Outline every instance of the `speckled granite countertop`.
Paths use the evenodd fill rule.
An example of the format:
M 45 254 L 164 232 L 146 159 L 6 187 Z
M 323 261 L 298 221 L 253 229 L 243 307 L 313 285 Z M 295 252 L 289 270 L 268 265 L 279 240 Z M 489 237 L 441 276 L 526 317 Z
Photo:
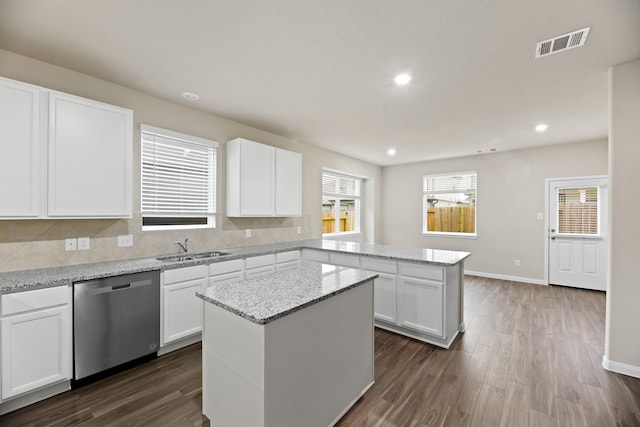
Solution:
M 265 324 L 346 291 L 377 277 L 375 273 L 364 272 L 358 269 L 340 267 L 324 264 L 304 265 L 296 269 L 280 272 L 257 278 L 244 280 L 215 286 L 196 292 L 197 296 L 204 300 L 227 310 L 257 324 Z
M 303 240 L 224 249 L 229 255 L 216 258 L 170 262 L 157 261 L 154 257 L 73 265 L 49 268 L 0 273 L 0 294 L 10 293 L 42 288 L 60 286 L 79 281 L 153 270 L 166 270 L 201 264 L 207 264 L 235 259 L 299 249 L 314 249 L 351 254 L 368 256 L 399 261 L 435 264 L 445 266 L 458 264 L 471 254 L 466 252 L 416 248 L 406 248 L 384 245 L 317 239 Z

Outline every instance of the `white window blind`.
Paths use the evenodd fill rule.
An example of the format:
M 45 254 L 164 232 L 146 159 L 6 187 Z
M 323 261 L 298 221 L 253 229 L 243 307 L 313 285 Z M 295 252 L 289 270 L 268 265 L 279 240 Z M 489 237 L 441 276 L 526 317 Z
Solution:
M 216 214 L 215 192 L 216 186 L 216 142 L 196 137 L 141 124 L 142 146 L 142 162 L 141 205 L 143 217 L 210 217 Z
M 360 197 L 360 184 L 361 180 L 358 178 L 350 177 L 333 173 L 323 172 L 322 179 L 322 189 L 323 195 L 332 195 L 341 196 Z
M 423 180 L 423 188 L 425 193 L 434 194 L 468 193 L 475 193 L 477 189 L 477 175 L 474 173 L 467 173 L 463 174 L 434 176 L 425 176 Z
M 599 191 L 598 187 L 586 187 L 584 188 L 564 188 L 558 189 L 557 199 L 558 203 L 558 234 L 564 234 L 599 235 Z

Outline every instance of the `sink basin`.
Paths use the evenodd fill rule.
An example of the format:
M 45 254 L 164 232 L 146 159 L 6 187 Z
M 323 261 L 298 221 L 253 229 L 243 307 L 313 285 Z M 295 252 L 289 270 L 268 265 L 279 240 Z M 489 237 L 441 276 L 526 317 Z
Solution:
M 159 257 L 155 258 L 160 261 L 167 262 L 179 262 L 193 260 L 198 260 L 203 259 L 214 258 L 227 255 L 231 253 L 220 251 L 213 251 L 207 252 L 190 254 L 186 254 L 172 255 Z

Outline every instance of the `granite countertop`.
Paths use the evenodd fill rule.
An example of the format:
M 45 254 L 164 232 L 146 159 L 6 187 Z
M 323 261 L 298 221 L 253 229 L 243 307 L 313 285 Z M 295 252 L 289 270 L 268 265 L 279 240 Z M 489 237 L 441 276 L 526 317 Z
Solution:
M 377 278 L 377 274 L 354 269 L 324 264 L 304 265 L 296 269 L 280 272 L 257 278 L 244 280 L 210 287 L 195 293 L 200 298 L 257 324 L 265 324 L 365 283 L 369 280 Z
M 425 263 L 448 266 L 460 263 L 471 254 L 467 252 L 416 248 L 405 248 L 393 246 L 320 239 L 303 240 L 223 249 L 228 255 L 213 258 L 168 262 L 160 261 L 153 257 L 73 265 L 57 267 L 9 272 L 0 272 L 0 294 L 18 292 L 35 289 L 67 285 L 74 282 L 153 270 L 165 270 L 224 261 L 292 250 L 305 249 L 313 249 L 408 262 Z

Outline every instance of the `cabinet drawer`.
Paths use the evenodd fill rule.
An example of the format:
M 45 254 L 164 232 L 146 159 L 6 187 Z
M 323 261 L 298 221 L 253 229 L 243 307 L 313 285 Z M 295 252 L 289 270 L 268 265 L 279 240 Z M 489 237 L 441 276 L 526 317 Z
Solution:
M 276 262 L 279 263 L 290 261 L 299 260 L 300 258 L 300 251 L 296 250 L 297 251 L 293 251 L 281 252 L 276 254 Z
M 363 270 L 369 270 L 373 271 L 393 274 L 397 274 L 397 263 L 394 261 L 381 260 L 364 256 L 361 259 L 361 266 Z
M 275 272 L 275 266 L 265 266 L 252 269 L 247 269 L 245 272 L 245 279 L 251 279 L 253 278 L 265 276 L 271 274 Z
M 244 267 L 243 262 L 244 264 L 244 259 L 238 259 L 234 260 L 220 262 L 216 262 L 209 265 L 209 273 L 211 276 L 220 274 L 224 274 L 233 272 L 242 271 Z
M 348 267 L 359 268 L 360 266 L 360 260 L 358 256 L 338 253 L 329 253 L 329 260 L 330 264 Z
M 34 290 L 2 295 L 0 297 L 0 315 L 7 315 L 55 306 L 69 304 L 70 300 L 70 285 L 50 288 Z
M 245 262 L 246 269 L 250 269 L 260 267 L 271 265 L 275 264 L 275 254 L 268 254 L 266 255 L 258 256 L 247 258 Z
M 443 267 L 423 264 L 405 263 L 399 263 L 399 270 L 401 275 L 411 277 L 422 278 L 437 281 L 443 281 Z
M 168 284 L 197 279 L 206 277 L 208 271 L 206 265 L 197 265 L 193 266 L 167 270 L 163 272 L 164 279 L 163 284 Z
M 303 253 L 303 259 L 305 260 L 323 263 L 329 263 L 329 253 L 324 251 L 304 249 L 302 255 Z

